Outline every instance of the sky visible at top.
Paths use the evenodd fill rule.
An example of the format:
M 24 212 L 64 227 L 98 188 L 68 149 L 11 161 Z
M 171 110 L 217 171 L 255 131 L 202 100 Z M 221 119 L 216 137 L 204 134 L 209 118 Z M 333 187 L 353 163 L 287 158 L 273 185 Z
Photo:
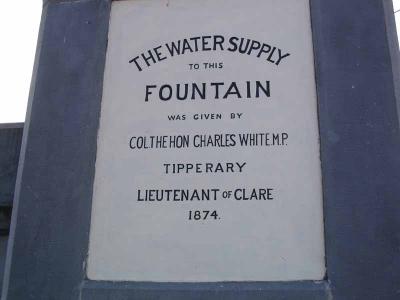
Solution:
M 0 11 L 0 35 L 2 39 L 0 49 L 0 123 L 23 122 L 25 119 L 26 108 L 31 80 L 35 52 L 41 13 L 42 5 L 42 0 L 31 0 L 19 1 L 9 0 L 2 3 Z M 399 11 L 396 15 L 396 24 L 400 32 L 400 0 L 393 0 L 394 11 Z

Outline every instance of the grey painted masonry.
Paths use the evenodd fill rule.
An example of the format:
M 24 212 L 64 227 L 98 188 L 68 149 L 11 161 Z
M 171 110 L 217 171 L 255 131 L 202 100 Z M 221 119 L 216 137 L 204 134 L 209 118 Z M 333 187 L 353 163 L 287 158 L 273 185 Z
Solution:
M 395 40 L 393 16 L 389 0 L 311 0 L 311 8 L 319 113 L 323 183 L 327 272 L 325 280 L 318 282 L 303 281 L 283 283 L 275 282 L 176 283 L 125 282 L 96 282 L 87 280 L 85 266 L 87 254 L 97 137 L 110 8 L 110 0 L 82 0 L 78 1 L 45 1 L 26 124 L 24 131 L 15 198 L 2 299 L 237 299 L 398 299 L 400 295 L 398 270 L 400 270 L 400 138 L 398 105 L 398 46 Z

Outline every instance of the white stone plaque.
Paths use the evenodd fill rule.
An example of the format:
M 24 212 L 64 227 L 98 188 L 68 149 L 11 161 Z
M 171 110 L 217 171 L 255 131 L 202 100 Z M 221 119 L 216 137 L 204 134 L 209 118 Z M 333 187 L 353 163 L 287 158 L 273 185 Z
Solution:
M 320 280 L 325 274 L 321 177 L 316 92 L 309 6 L 309 0 L 134 0 L 112 2 L 97 155 L 87 275 L 92 280 L 181 282 Z

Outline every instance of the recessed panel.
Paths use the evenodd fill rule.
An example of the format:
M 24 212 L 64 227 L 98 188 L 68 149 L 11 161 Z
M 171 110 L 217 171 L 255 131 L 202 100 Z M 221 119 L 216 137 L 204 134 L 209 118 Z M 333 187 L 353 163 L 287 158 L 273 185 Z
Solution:
M 242 1 L 202 0 L 134 0 L 113 2 L 110 23 L 96 164 L 88 265 L 88 277 L 92 280 L 182 282 L 320 280 L 325 274 L 321 177 L 316 92 L 309 6 L 308 0 L 258 0 Z

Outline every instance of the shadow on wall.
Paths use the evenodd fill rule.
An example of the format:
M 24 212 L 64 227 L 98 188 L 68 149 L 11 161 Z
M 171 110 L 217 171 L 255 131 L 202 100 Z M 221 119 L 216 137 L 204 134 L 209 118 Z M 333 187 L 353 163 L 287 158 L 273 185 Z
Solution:
M 13 203 L 14 192 L 18 166 L 23 130 L 24 123 L 13 123 L 11 124 L 0 124 L 0 282 L 2 282 L 4 269 L 7 245 L 10 226 L 11 214 Z

